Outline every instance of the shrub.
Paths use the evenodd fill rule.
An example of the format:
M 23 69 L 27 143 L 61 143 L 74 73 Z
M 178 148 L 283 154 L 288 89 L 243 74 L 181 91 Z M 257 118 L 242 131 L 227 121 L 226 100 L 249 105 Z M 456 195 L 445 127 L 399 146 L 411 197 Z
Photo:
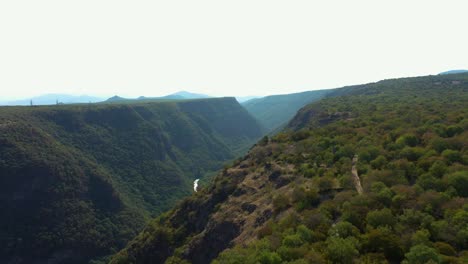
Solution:
M 456 252 L 454 248 L 451 245 L 444 242 L 436 242 L 435 241 L 434 246 L 438 251 L 441 254 L 449 256 L 456 256 Z
M 466 171 L 458 171 L 460 172 L 455 172 L 447 176 L 447 180 L 450 187 L 451 185 L 457 191 L 458 195 L 462 196 L 463 197 L 468 197 L 468 172 Z
M 318 192 L 314 189 L 305 190 L 305 189 L 301 187 L 297 187 L 294 189 L 293 196 L 293 201 L 296 206 L 297 211 L 301 211 L 307 208 L 317 205 L 319 202 L 319 196 Z
M 374 228 L 381 227 L 392 227 L 396 224 L 396 219 L 388 208 L 383 208 L 385 209 L 374 211 L 372 211 L 367 214 L 366 220 L 368 225 Z
M 431 190 L 429 189 L 436 190 L 437 190 L 441 188 L 441 180 L 437 178 L 430 174 L 423 174 L 418 178 L 416 183 L 420 186 L 425 190 Z
M 401 150 L 400 155 L 401 153 L 401 157 L 408 159 L 410 161 L 417 161 L 420 157 L 424 155 L 425 150 L 423 148 L 417 147 L 405 147 L 405 148 Z
M 260 253 L 260 254 L 258 258 L 258 262 L 262 264 L 281 264 L 282 262 L 282 260 L 280 256 L 275 252 L 268 252 L 267 251 Z
M 436 138 L 432 140 L 430 144 L 432 148 L 433 149 L 434 149 L 439 153 L 440 153 L 446 149 L 448 149 L 450 147 L 447 141 L 443 139 L 439 138 Z
M 333 183 L 334 183 L 332 178 L 328 177 L 323 177 L 319 179 L 319 184 L 318 182 L 319 190 L 321 191 L 325 191 L 329 190 L 333 188 Z
M 282 194 L 278 194 L 273 200 L 273 206 L 275 213 L 281 212 L 282 211 L 289 207 L 290 203 L 289 199 L 286 195 Z
M 384 156 L 380 155 L 375 159 L 370 162 L 372 168 L 376 169 L 380 169 L 384 168 L 384 166 L 388 163 L 387 159 Z
M 405 254 L 406 260 L 402 263 L 413 264 L 425 264 L 431 261 L 435 263 L 441 263 L 441 261 L 440 257 L 435 249 L 424 245 L 415 245 L 417 246 L 413 246 L 407 254 Z
M 313 241 L 313 237 L 314 235 L 312 231 L 304 225 L 299 225 L 297 228 L 297 229 L 296 233 L 300 236 L 302 240 L 307 242 L 311 242 Z
M 439 161 L 434 162 L 434 163 L 429 170 L 430 173 L 436 177 L 440 177 L 439 178 L 443 176 L 447 170 L 447 167 L 443 161 L 437 160 Z
M 282 242 L 282 244 L 288 247 L 297 247 L 301 246 L 304 242 L 299 234 L 292 234 L 294 235 L 289 235 L 284 238 Z
M 271 225 L 270 224 L 266 224 L 258 230 L 257 237 L 258 238 L 260 239 L 270 235 L 273 233 L 273 229 Z
M 334 225 L 328 232 L 329 236 L 335 236 L 343 238 L 352 237 L 356 237 L 360 235 L 359 229 L 350 223 L 345 221 L 341 221 Z
M 325 244 L 327 244 L 326 251 L 329 260 L 333 263 L 350 264 L 354 262 L 354 258 L 358 256 L 360 252 L 356 249 L 358 244 L 356 239 L 350 238 L 345 239 L 336 237 L 330 237 Z
M 459 126 L 455 125 L 450 125 L 452 126 L 448 126 L 446 130 L 446 134 L 448 137 L 452 137 L 463 132 L 463 128 Z
M 425 229 L 422 229 L 417 231 L 412 235 L 411 240 L 413 246 L 418 245 L 423 245 L 430 246 L 431 244 L 430 240 L 429 239 L 430 235 L 429 231 Z
M 460 162 L 462 161 L 462 157 L 459 151 L 447 149 L 442 152 L 442 155 L 449 163 Z
M 404 146 L 404 145 L 413 147 L 417 145 L 419 142 L 419 141 L 416 135 L 412 134 L 406 134 L 401 136 L 396 140 L 395 144 L 401 145 Z
M 279 247 L 277 251 L 281 257 L 283 261 L 292 261 L 303 258 L 307 253 L 308 251 L 309 250 L 305 247 L 290 247 L 286 246 L 282 245 L 284 246 Z
M 393 231 L 387 228 L 379 228 L 368 231 L 368 233 L 364 235 L 364 244 L 363 246 L 365 251 L 370 252 L 379 253 L 383 253 L 388 260 L 399 261 L 403 258 L 403 250 L 399 236 L 395 235 Z
M 310 132 L 307 130 L 303 130 L 305 129 L 301 130 L 300 130 L 294 133 L 293 133 L 291 137 L 293 141 L 298 141 L 303 140 L 309 137 L 310 136 Z
M 363 264 L 388 264 L 388 262 L 383 254 L 379 253 L 369 253 L 365 255 L 362 255 L 359 259 L 358 263 Z

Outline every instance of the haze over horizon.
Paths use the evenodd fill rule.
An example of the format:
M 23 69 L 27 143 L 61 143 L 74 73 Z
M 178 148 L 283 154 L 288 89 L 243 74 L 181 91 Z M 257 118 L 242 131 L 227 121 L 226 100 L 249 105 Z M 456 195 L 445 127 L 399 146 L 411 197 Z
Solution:
M 449 70 L 467 68 L 468 53 L 464 52 L 468 44 L 468 38 L 463 35 L 468 19 L 464 13 L 468 6 L 465 1 L 436 2 L 432 1 L 394 1 L 386 3 L 370 1 L 312 3 L 308 1 L 283 2 L 279 1 L 238 1 L 230 3 L 215 1 L 176 1 L 166 2 L 140 1 L 136 3 L 108 1 L 82 1 L 74 3 L 48 0 L 42 1 L 0 2 L 0 30 L 2 37 L 0 44 L 0 101 L 24 98 L 53 93 L 107 97 L 117 95 L 125 97 L 162 96 L 183 90 L 215 96 L 239 96 L 281 94 L 339 87 L 348 85 L 372 82 L 390 78 L 430 75 Z

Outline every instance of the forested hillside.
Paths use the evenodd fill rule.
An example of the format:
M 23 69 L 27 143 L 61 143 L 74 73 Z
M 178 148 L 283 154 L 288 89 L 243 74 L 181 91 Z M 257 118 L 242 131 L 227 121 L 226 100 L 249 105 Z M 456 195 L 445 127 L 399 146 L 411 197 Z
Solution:
M 0 263 L 86 263 L 90 258 L 112 253 L 120 248 L 142 228 L 148 218 L 168 209 L 174 202 L 192 191 L 191 182 L 208 172 L 219 169 L 225 161 L 232 159 L 261 136 L 260 126 L 234 98 L 220 98 L 174 102 L 121 104 L 94 104 L 0 108 L 0 213 Z
M 327 95 L 330 91 L 326 90 L 318 90 L 316 91 L 311 91 L 289 94 L 268 96 L 260 98 L 252 99 L 242 103 L 243 106 L 258 120 L 268 133 L 273 131 L 281 126 L 285 126 L 290 119 L 293 118 L 297 111 L 304 106 L 320 99 Z
M 214 180 L 212 185 L 187 198 L 172 210 L 154 220 L 123 250 L 116 255 L 110 263 L 408 263 L 465 263 L 468 258 L 468 74 L 388 80 L 366 85 L 353 86 L 335 90 L 334 96 L 303 107 L 289 124 L 288 129 L 270 139 L 265 137 L 245 156 L 223 170 Z

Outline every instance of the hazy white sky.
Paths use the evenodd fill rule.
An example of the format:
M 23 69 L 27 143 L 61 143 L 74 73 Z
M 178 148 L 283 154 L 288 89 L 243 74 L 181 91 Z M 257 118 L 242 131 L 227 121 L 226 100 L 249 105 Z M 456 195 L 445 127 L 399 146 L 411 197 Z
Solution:
M 0 100 L 50 93 L 84 94 L 108 96 L 116 94 L 133 97 L 141 95 L 154 96 L 185 90 L 213 95 L 266 95 L 336 87 L 395 77 L 433 74 L 450 69 L 468 68 L 468 0 L 433 1 L 405 0 L 380 1 L 376 0 L 306 1 L 244 0 L 227 1 L 187 0 L 148 1 L 88 0 L 73 1 L 61 0 L 0 0 Z

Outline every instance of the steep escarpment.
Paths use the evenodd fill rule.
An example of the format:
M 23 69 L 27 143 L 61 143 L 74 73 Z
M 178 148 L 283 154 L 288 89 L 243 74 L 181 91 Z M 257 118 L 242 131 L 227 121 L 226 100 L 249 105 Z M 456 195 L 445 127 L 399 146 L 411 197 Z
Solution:
M 425 263 L 429 261 L 437 263 L 461 263 L 468 255 L 467 225 L 468 210 L 466 206 L 468 175 L 468 113 L 466 107 L 468 100 L 468 74 L 448 77 L 430 77 L 390 80 L 368 85 L 344 88 L 341 95 L 325 99 L 302 108 L 289 125 L 288 129 L 270 139 L 264 138 L 246 155 L 221 172 L 208 187 L 186 199 L 169 212 L 154 220 L 123 250 L 113 257 L 112 263 L 397 263 Z M 363 193 L 357 193 L 352 171 L 359 175 Z
M 242 104 L 260 123 L 265 129 L 269 133 L 285 126 L 290 119 L 293 118 L 298 110 L 306 105 L 323 98 L 331 91 L 327 90 L 317 90 L 315 91 L 310 91 L 298 93 L 266 96 L 267 97 L 252 99 L 247 101 Z
M 142 228 L 148 217 L 156 215 L 170 207 L 176 200 L 190 193 L 192 179 L 201 177 L 208 172 L 219 169 L 225 161 L 232 159 L 241 150 L 261 136 L 260 126 L 232 97 L 200 100 L 156 103 L 67 105 L 40 107 L 5 107 L 0 109 L 0 211 L 2 215 L 0 222 L 0 262 L 5 263 L 65 263 L 84 263 L 92 257 L 108 254 L 120 248 Z
M 258 139 L 263 132 L 257 120 L 250 115 L 244 108 L 240 107 L 238 102 L 233 98 L 229 98 L 224 100 L 213 100 L 208 102 L 207 100 L 191 100 L 183 101 L 178 103 L 179 108 L 188 116 L 193 120 L 195 120 L 205 132 L 216 137 L 220 137 L 229 148 L 235 152 L 240 153 L 246 150 L 246 147 L 250 147 L 252 143 L 252 139 Z

